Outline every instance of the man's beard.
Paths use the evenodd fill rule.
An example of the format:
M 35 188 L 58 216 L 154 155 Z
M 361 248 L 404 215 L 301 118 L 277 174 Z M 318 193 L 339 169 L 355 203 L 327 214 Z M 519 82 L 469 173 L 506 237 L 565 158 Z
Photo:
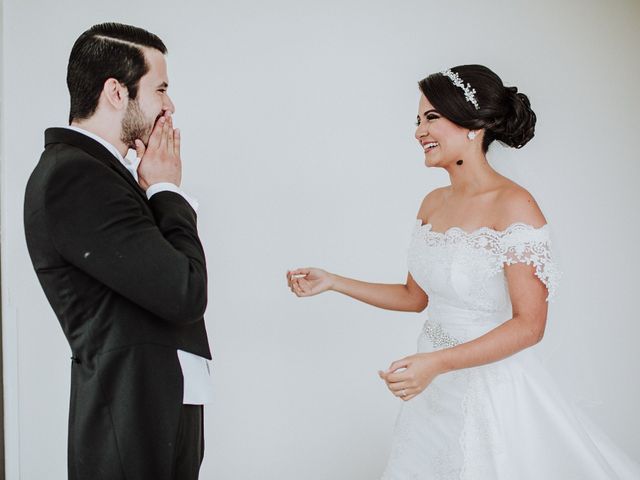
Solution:
M 145 145 L 147 144 L 155 123 L 154 121 L 147 121 L 137 101 L 138 100 L 130 100 L 121 125 L 121 140 L 128 148 L 135 149 L 135 140 L 140 139 Z

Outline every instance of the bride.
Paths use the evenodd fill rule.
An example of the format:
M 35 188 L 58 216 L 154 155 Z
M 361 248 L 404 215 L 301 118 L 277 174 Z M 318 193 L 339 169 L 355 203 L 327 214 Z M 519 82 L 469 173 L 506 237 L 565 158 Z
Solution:
M 426 166 L 445 168 L 452 184 L 429 192 L 419 208 L 408 252 L 409 273 L 405 284 L 375 284 L 339 276 L 317 268 L 300 268 L 287 272 L 288 286 L 300 298 L 332 290 L 384 309 L 421 312 L 426 309 L 426 321 L 418 339 L 418 353 L 392 363 L 388 370 L 378 373 L 393 394 L 404 401 L 396 423 L 391 453 L 383 478 L 388 480 L 429 479 L 579 480 L 640 478 L 640 468 L 601 432 L 559 389 L 540 362 L 533 347 L 543 338 L 549 301 L 554 297 L 560 276 L 552 255 L 549 225 L 532 195 L 524 188 L 492 169 L 485 155 L 493 140 L 519 149 L 533 137 L 536 119 L 528 98 L 515 87 L 506 87 L 495 73 L 482 65 L 463 65 L 430 75 L 418 83 L 421 91 L 415 136 L 423 149 Z

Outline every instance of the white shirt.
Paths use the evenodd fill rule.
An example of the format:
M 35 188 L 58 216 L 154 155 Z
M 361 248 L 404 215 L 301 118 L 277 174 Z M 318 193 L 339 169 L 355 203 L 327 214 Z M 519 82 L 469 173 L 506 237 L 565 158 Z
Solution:
M 213 387 L 210 375 L 209 359 L 178 349 L 177 354 L 183 375 L 183 404 L 201 405 L 212 402 L 213 397 Z M 133 161 L 122 156 L 115 146 L 93 133 L 76 126 L 65 126 L 67 128 L 88 136 L 101 144 L 113 154 L 132 175 L 137 183 L 138 179 L 137 169 L 141 159 Z M 196 199 L 189 196 L 173 183 L 164 182 L 151 185 L 145 192 L 149 200 L 153 195 L 162 191 L 171 191 L 179 194 L 197 211 L 199 205 Z

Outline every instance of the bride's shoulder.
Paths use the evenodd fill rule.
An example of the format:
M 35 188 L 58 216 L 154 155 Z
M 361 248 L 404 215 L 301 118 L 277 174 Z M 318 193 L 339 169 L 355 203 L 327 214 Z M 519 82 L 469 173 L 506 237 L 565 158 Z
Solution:
M 430 218 L 431 212 L 435 211 L 442 202 L 443 201 L 443 197 L 449 189 L 449 186 L 445 186 L 436 188 L 428 193 L 423 199 L 418 212 L 418 217 L 423 218 Z
M 500 190 L 496 198 L 495 211 L 498 213 L 496 223 L 497 230 L 503 230 L 515 223 L 523 223 L 538 228 L 546 224 L 547 222 L 537 202 L 531 193 L 523 187 L 512 181 L 508 181 Z

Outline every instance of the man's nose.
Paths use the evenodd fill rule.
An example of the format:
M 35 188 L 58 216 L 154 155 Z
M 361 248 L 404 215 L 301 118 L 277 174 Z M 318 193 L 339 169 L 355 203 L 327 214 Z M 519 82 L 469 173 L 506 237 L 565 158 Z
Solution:
M 163 110 L 168 111 L 173 115 L 175 112 L 175 106 L 174 104 L 168 95 L 165 95 L 164 98 Z

